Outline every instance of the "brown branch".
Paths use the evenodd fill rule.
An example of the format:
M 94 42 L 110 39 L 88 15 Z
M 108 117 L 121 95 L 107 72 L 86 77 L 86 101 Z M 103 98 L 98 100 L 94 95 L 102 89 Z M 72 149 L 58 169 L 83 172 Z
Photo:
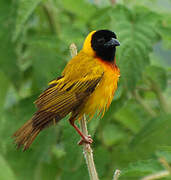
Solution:
M 94 162 L 93 153 L 92 149 L 91 148 L 90 144 L 85 144 L 84 142 L 83 147 L 83 152 L 86 162 L 87 165 L 90 178 L 90 180 L 97 180 L 99 179 L 98 176 L 95 166 Z M 87 126 L 86 121 L 85 114 L 82 119 L 80 121 L 80 125 L 82 133 L 87 136 L 88 134 Z M 77 54 L 77 48 L 75 44 L 73 42 L 70 46 L 70 52 L 72 57 L 76 56 Z

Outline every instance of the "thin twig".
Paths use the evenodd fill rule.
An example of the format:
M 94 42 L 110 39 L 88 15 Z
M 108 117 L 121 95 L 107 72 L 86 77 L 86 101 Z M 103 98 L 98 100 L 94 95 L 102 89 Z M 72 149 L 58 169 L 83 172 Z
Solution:
M 119 169 L 115 169 L 117 170 L 115 171 L 113 176 L 113 180 L 118 180 L 121 172 Z
M 169 171 L 165 170 L 158 172 L 144 177 L 140 180 L 153 180 L 160 179 L 166 177 L 170 175 Z
M 161 109 L 165 112 L 168 113 L 169 111 L 169 109 L 165 99 L 162 93 L 160 88 L 156 82 L 151 79 L 150 78 L 151 88 L 158 98 L 160 105 Z
M 154 180 L 163 178 L 168 176 L 171 175 L 171 168 L 169 164 L 164 157 L 160 157 L 162 158 L 159 158 L 160 163 L 163 165 L 166 170 L 161 171 L 150 175 L 146 176 L 140 180 Z
M 83 147 L 83 151 L 86 162 L 88 168 L 90 179 L 91 180 L 97 180 L 99 179 L 97 173 L 96 168 L 94 163 L 93 152 L 91 148 L 90 144 L 85 144 L 84 142 Z M 82 119 L 80 121 L 80 126 L 83 133 L 83 134 L 88 135 L 86 120 L 85 115 L 84 115 Z
M 94 162 L 93 153 L 92 149 L 91 148 L 90 144 L 85 144 L 84 142 L 83 147 L 83 151 L 86 162 L 87 165 L 90 178 L 90 180 L 97 180 L 99 179 L 97 173 Z M 86 119 L 85 114 L 82 119 L 80 121 L 80 125 L 82 133 L 87 136 L 88 134 L 87 126 L 86 121 Z M 77 54 L 77 48 L 75 44 L 73 42 L 70 46 L 70 52 L 72 57 L 76 56 Z
M 163 166 L 164 168 L 170 172 L 171 175 L 171 167 L 167 161 L 164 157 L 160 157 L 159 160 L 159 161 Z

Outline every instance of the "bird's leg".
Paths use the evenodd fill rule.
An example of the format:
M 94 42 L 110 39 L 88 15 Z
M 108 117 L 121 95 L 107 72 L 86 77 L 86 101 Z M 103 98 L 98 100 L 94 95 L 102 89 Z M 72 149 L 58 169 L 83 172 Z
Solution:
M 70 123 L 75 129 L 82 138 L 78 143 L 78 145 L 82 145 L 83 143 L 92 144 L 93 141 L 90 135 L 87 136 L 82 133 L 79 128 L 75 125 L 74 120 L 75 122 L 75 118 L 74 117 L 70 117 L 69 121 Z

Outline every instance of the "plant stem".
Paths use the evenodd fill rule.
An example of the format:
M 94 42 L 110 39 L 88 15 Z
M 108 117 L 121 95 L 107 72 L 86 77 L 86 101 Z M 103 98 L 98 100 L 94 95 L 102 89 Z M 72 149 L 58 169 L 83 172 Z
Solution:
M 116 169 L 116 171 L 115 171 L 113 176 L 113 180 L 118 180 L 119 177 L 121 172 L 120 170 Z
M 90 180 L 97 180 L 99 179 L 97 173 L 94 162 L 93 153 L 92 149 L 91 148 L 90 144 L 85 144 L 84 142 L 83 147 L 83 152 L 86 162 L 87 165 L 90 178 Z M 88 134 L 87 126 L 86 121 L 85 114 L 82 119 L 80 121 L 80 125 L 82 133 L 87 136 Z M 72 57 L 76 56 L 77 54 L 77 48 L 75 44 L 73 42 L 70 46 L 70 52 Z
M 50 2 L 46 3 L 43 3 L 42 5 L 43 11 L 44 9 L 45 14 L 47 17 L 51 31 L 53 34 L 58 34 L 59 36 L 59 25 L 57 24 L 57 20 L 56 20 L 53 7 L 50 3 Z
M 166 113 L 169 112 L 168 109 L 167 104 L 163 95 L 160 88 L 156 83 L 157 82 L 155 82 L 151 79 L 150 78 L 151 88 L 158 98 L 160 105 L 161 109 Z
M 88 168 L 90 179 L 91 180 L 97 180 L 99 179 L 97 173 L 96 168 L 94 163 L 93 152 L 91 148 L 90 144 L 85 144 L 84 142 L 83 147 L 83 151 L 86 162 Z M 83 133 L 83 134 L 88 135 L 86 120 L 85 115 L 84 115 L 82 119 L 80 121 L 80 126 Z
M 171 175 L 171 167 L 164 157 L 160 157 L 159 160 L 160 162 L 166 170 L 168 170 L 170 173 Z
M 166 160 L 166 159 L 162 157 L 160 158 L 159 159 L 160 163 L 163 165 L 166 170 L 161 171 L 150 175 L 146 176 L 140 180 L 154 180 L 163 178 L 168 176 L 171 175 L 171 168 L 169 164 Z
M 156 117 L 156 114 L 154 110 L 147 104 L 146 104 L 140 96 L 137 91 L 134 91 L 133 94 L 137 102 L 142 105 L 145 110 L 153 117 Z
M 166 177 L 170 175 L 169 171 L 165 170 L 159 172 L 146 176 L 140 180 L 153 180 L 160 179 Z

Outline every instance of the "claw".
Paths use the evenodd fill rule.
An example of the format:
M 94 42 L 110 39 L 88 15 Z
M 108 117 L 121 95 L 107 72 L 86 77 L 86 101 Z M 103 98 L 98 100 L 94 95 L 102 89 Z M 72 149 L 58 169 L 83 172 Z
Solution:
M 91 135 L 87 135 L 89 136 L 83 136 L 85 137 L 81 139 L 78 143 L 78 145 L 82 145 L 84 143 L 88 144 L 92 144 L 93 142 L 93 138 L 92 140 Z

